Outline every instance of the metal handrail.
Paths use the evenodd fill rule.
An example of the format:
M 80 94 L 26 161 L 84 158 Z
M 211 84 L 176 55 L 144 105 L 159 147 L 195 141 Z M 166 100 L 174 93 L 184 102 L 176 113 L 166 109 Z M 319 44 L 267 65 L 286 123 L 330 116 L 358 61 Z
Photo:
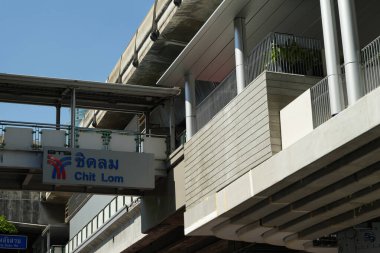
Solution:
M 371 42 L 361 50 L 361 69 L 363 76 L 364 95 L 369 93 L 374 89 L 380 86 L 380 36 Z M 327 77 L 319 82 L 311 88 L 311 95 L 314 129 L 331 118 L 329 99 L 329 94 Z M 344 74 L 340 76 L 343 86 L 343 92 L 345 95 L 344 99 L 345 107 L 347 107 L 347 100 L 345 80 L 345 76 Z M 344 73 L 344 66 L 342 66 L 342 73 Z M 322 96 L 324 98 L 322 102 L 321 100 Z
M 66 138 L 65 142 L 65 146 L 69 147 L 71 132 L 71 126 L 67 125 L 59 124 L 61 125 L 46 123 L 28 122 L 0 120 L 0 131 L 5 132 L 7 127 L 33 128 L 33 150 L 41 150 L 41 138 L 42 130 L 47 129 L 61 131 L 65 131 Z M 91 128 L 75 127 L 74 130 L 76 132 L 75 137 L 82 132 L 89 132 L 96 133 L 104 135 L 110 134 L 125 135 L 136 136 L 136 141 L 138 146 L 141 147 L 141 143 L 143 142 L 145 137 L 152 137 L 157 138 L 168 139 L 168 135 L 157 134 L 143 133 L 127 130 L 119 130 L 101 129 Z M 0 139 L 0 148 L 5 148 L 3 136 L 2 137 L 3 140 Z M 107 150 L 108 144 L 103 144 Z

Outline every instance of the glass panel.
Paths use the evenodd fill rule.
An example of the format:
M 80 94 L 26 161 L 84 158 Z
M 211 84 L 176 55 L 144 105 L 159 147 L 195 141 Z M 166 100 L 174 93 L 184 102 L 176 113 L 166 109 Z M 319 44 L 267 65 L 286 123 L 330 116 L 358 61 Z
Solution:
M 92 221 L 92 232 L 94 233 L 97 229 L 98 228 L 97 225 L 97 217 L 95 217 Z
M 88 222 L 87 229 L 88 237 L 92 235 L 92 222 L 90 222 L 89 224 Z
M 104 210 L 104 222 L 108 221 L 110 217 L 110 212 L 109 208 L 110 210 L 110 205 L 107 205 L 105 209 Z
M 82 230 L 82 238 L 84 242 L 87 238 L 87 226 L 85 226 Z
M 78 244 L 79 246 L 82 242 L 82 234 L 81 230 L 78 234 Z
M 124 197 L 122 196 L 118 196 L 117 199 L 117 209 L 118 211 L 122 209 L 124 206 Z
M 116 212 L 116 198 L 112 200 L 110 204 L 110 216 L 112 217 Z
M 104 223 L 104 211 L 102 210 L 98 215 L 98 227 L 102 226 Z

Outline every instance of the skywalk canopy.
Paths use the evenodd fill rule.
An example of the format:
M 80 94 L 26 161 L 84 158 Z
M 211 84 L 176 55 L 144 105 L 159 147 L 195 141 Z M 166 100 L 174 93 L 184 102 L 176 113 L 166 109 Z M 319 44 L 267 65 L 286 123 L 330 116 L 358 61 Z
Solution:
M 128 84 L 106 83 L 87 81 L 28 76 L 9 74 L 0 74 L 0 102 L 5 102 L 29 104 L 40 105 L 70 107 L 71 103 L 71 91 L 75 88 L 76 96 L 76 108 L 95 109 L 115 111 L 142 112 L 150 110 L 165 99 L 180 94 L 180 88 L 170 88 L 134 85 Z

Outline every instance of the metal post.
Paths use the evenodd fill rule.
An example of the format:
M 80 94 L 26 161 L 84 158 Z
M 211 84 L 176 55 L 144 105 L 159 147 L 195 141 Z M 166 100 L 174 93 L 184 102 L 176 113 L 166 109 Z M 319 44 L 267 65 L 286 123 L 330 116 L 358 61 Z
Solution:
M 241 93 L 245 87 L 246 82 L 245 79 L 245 19 L 243 18 L 235 18 L 234 23 L 234 32 L 235 50 L 235 54 L 236 74 L 237 90 L 237 94 Z
M 196 130 L 196 124 L 195 103 L 195 82 L 193 77 L 189 74 L 185 76 L 185 104 L 186 126 L 186 141 L 190 140 L 191 137 L 195 134 Z
M 56 107 L 56 130 L 59 130 L 60 129 L 61 119 L 61 104 L 57 104 Z
M 75 88 L 72 89 L 71 106 L 71 141 L 70 146 L 71 148 L 75 148 L 75 129 L 76 105 L 76 92 Z
M 170 150 L 172 153 L 175 149 L 175 135 L 176 137 L 175 128 L 175 112 L 174 103 L 174 99 L 173 96 L 170 100 L 169 104 L 170 106 L 169 110 L 170 110 L 169 126 L 170 140 Z
M 50 236 L 50 229 L 47 233 L 46 238 L 46 243 L 47 251 L 45 252 L 49 252 L 50 250 L 51 241 Z
M 150 112 L 144 112 L 145 122 L 145 134 L 148 134 L 146 135 L 150 134 L 150 130 L 149 132 L 150 126 Z
M 355 0 L 338 0 L 339 14 L 341 30 L 343 50 L 344 56 L 344 63 L 346 80 L 347 92 L 348 104 L 351 105 L 353 104 L 362 96 L 363 92 L 360 69 L 360 48 L 358 32 L 355 5 Z
M 342 74 L 339 59 L 339 50 L 335 17 L 334 0 L 320 0 L 322 24 L 325 50 L 326 67 L 328 80 L 329 93 L 331 114 L 333 116 L 337 114 L 344 109 L 344 100 L 343 93 L 342 80 L 341 76 Z

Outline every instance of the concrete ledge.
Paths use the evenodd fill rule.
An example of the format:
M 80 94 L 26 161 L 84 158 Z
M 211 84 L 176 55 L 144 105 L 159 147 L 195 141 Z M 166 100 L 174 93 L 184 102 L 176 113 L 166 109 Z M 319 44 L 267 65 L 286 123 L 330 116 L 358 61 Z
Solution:
M 228 231 L 228 235 L 234 232 L 225 229 L 230 225 L 230 229 L 237 231 L 248 224 L 241 224 L 240 228 L 232 221 L 236 216 L 257 204 L 260 199 L 267 198 L 280 191 L 291 184 L 298 181 L 364 145 L 380 137 L 380 89 L 378 88 L 362 98 L 355 104 L 322 125 L 295 143 L 245 174 L 226 187 L 186 211 L 185 216 L 185 233 L 193 235 L 216 235 L 220 237 L 229 236 L 220 234 L 221 231 Z M 296 234 L 282 234 L 288 236 L 283 243 L 278 242 L 282 239 L 269 232 L 263 235 L 265 241 L 280 244 L 284 244 L 293 249 L 305 249 L 305 245 L 310 248 L 310 241 L 319 234 L 317 230 L 311 236 L 299 238 Z M 355 162 L 355 167 L 367 163 L 362 159 L 375 159 L 372 154 L 362 156 L 364 158 Z M 309 252 L 335 252 L 335 249 L 319 249 L 309 248 Z M 308 191 L 304 189 L 304 196 L 308 195 Z M 314 185 L 315 190 L 321 186 Z M 273 204 L 290 204 L 278 202 Z M 353 222 L 345 222 L 347 226 Z M 262 217 L 255 217 L 258 221 Z M 203 209 L 207 212 L 199 212 Z M 270 211 L 263 215 L 269 215 Z M 329 227 L 330 233 L 333 228 Z M 342 178 L 348 175 L 342 175 Z

